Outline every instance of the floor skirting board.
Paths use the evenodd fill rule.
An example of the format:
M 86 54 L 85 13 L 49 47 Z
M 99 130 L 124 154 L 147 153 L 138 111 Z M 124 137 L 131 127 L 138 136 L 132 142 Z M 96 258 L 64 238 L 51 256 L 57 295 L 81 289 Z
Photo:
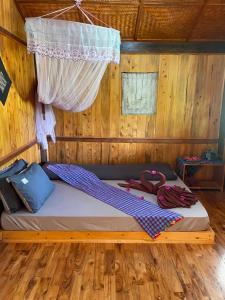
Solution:
M 213 244 L 214 242 L 215 234 L 211 227 L 208 231 L 194 232 L 162 232 L 158 238 L 154 240 L 145 232 L 87 232 L 65 231 L 0 231 L 0 238 L 1 242 L 6 243 L 45 243 L 54 242 L 94 243 L 145 243 L 149 244 L 174 243 L 181 244 L 185 243 L 192 244 Z

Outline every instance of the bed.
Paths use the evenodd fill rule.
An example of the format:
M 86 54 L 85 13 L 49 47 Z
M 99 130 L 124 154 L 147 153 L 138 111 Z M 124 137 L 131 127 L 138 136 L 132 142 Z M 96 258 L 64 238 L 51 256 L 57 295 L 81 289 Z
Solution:
M 61 240 L 62 236 L 66 236 L 69 240 L 73 240 L 77 235 L 82 239 L 86 237 L 92 238 L 97 236 L 97 239 L 102 238 L 109 234 L 117 239 L 130 237 L 138 240 L 138 236 L 146 241 L 150 239 L 134 218 L 76 189 L 61 181 L 54 181 L 55 185 L 55 190 L 37 213 L 31 214 L 24 209 L 12 214 L 2 213 L 1 218 L 1 225 L 4 231 L 1 231 L 7 240 L 23 233 L 22 237 L 28 236 L 37 236 L 41 239 L 47 239 L 53 234 L 55 240 L 55 232 L 60 233 L 56 236 Z M 211 243 L 214 237 L 210 227 L 208 213 L 200 202 L 198 202 L 190 208 L 177 208 L 173 210 L 183 215 L 184 219 L 167 229 L 167 232 L 162 233 L 158 240 L 166 238 L 166 240 L 171 237 L 176 233 L 178 234 L 175 239 L 183 237 L 187 233 L 191 241 L 193 237 L 196 242 L 202 242 L 202 238 Z M 144 196 L 146 200 L 156 203 L 156 196 L 136 190 L 131 190 L 131 193 L 140 196 Z M 167 184 L 185 186 L 185 184 L 179 179 L 167 182 Z M 124 181 L 112 180 L 106 180 L 105 182 L 118 187 L 117 183 Z
M 143 230 L 136 220 L 132 217 L 76 189 L 61 181 L 55 181 L 55 190 L 37 213 L 33 214 L 24 209 L 12 214 L 3 213 L 1 219 L 1 225 L 4 230 L 15 230 L 50 231 L 54 230 L 59 231 L 108 231 L 139 232 Z M 182 214 L 185 219 L 168 228 L 168 231 L 201 231 L 208 230 L 209 226 L 209 218 L 207 212 L 201 203 L 200 201 L 190 208 L 177 208 L 172 210 Z M 157 203 L 155 195 L 149 194 L 136 190 L 132 189 L 131 193 L 140 196 L 144 196 L 146 200 Z M 174 181 L 168 181 L 167 184 L 171 185 L 175 184 L 185 186 L 181 179 Z M 114 186 L 118 187 L 117 183 L 124 181 L 108 180 L 106 182 Z

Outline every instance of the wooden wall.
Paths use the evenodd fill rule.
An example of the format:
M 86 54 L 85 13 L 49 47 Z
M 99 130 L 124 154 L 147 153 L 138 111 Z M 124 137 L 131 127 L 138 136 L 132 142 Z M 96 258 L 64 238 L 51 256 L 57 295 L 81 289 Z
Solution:
M 24 29 L 24 23 L 22 18 L 16 8 L 13 0 L 0 0 L 0 56 L 7 71 L 12 81 L 12 83 L 8 97 L 4 107 L 0 101 L 0 167 L 9 163 L 17 157 L 22 157 L 30 161 L 39 161 L 40 155 L 36 141 L 34 117 L 34 92 L 36 84 L 35 76 L 34 61 L 33 56 L 27 54 Z
M 223 89 L 224 83 L 225 55 L 211 55 L 201 54 L 197 55 L 185 54 L 176 55 L 156 54 L 122 54 L 120 65 L 111 64 L 108 68 L 102 81 L 100 90 L 97 99 L 91 108 L 81 113 L 64 112 L 55 108 L 57 123 L 56 133 L 58 140 L 55 145 L 50 142 L 49 157 L 50 161 L 65 162 L 92 163 L 130 163 L 152 161 L 161 161 L 168 162 L 174 165 L 176 157 L 180 155 L 198 155 L 209 147 L 217 150 Z M 157 106 L 157 113 L 151 116 L 143 115 L 121 115 L 121 72 L 159 72 Z
M 16 37 L 24 41 L 26 41 L 26 35 L 24 29 L 24 23 L 23 19 L 17 9 L 14 0 L 0 0 L 0 26 L 6 30 L 9 34 L 9 35 L 12 34 Z
M 225 91 L 224 89 L 223 96 L 223 101 L 221 113 L 220 124 L 219 140 L 218 149 L 219 154 L 220 158 L 224 160 L 225 162 Z

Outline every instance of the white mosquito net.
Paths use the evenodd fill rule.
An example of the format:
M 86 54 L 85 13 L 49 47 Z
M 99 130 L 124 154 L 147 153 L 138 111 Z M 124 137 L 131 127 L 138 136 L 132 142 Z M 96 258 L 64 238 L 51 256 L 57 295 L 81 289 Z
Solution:
M 97 95 L 101 80 L 109 62 L 119 63 L 120 57 L 120 33 L 115 29 L 75 22 L 43 18 L 39 18 L 27 18 L 25 27 L 27 35 L 27 45 L 28 51 L 35 54 L 37 70 L 38 87 L 37 90 L 36 121 L 37 135 L 38 140 L 44 149 L 48 149 L 47 136 L 50 135 L 55 142 L 55 136 L 54 132 L 55 120 L 52 105 L 61 109 L 77 112 L 83 111 L 92 105 Z M 42 110 L 41 103 L 45 104 L 45 116 L 43 115 Z

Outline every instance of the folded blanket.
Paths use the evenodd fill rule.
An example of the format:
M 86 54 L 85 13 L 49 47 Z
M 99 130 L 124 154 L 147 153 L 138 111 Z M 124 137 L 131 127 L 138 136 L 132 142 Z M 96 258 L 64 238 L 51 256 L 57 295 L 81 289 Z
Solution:
M 166 228 L 174 224 L 178 221 L 182 219 L 181 215 L 166 209 L 162 209 L 158 206 L 146 200 L 141 200 L 138 197 L 120 189 L 103 182 L 94 174 L 82 168 L 75 165 L 62 164 L 48 165 L 48 168 L 64 181 L 74 187 L 111 206 L 135 218 L 140 225 L 152 238 L 156 238 L 161 232 L 166 230 Z
M 166 181 L 166 176 L 162 173 L 154 170 L 150 171 L 149 170 L 145 170 L 141 172 L 140 181 L 132 180 L 127 180 L 127 183 L 118 183 L 118 186 L 125 187 L 129 190 L 131 188 L 140 190 L 148 193 L 157 195 L 157 202 L 161 208 L 170 208 L 168 209 L 179 207 L 184 207 L 188 208 L 195 204 L 198 200 L 195 194 L 189 191 L 184 188 L 174 185 L 174 186 L 165 185 Z M 145 175 L 149 173 L 153 176 L 155 175 L 159 177 L 160 181 L 156 183 L 152 183 L 151 181 L 146 180 Z

